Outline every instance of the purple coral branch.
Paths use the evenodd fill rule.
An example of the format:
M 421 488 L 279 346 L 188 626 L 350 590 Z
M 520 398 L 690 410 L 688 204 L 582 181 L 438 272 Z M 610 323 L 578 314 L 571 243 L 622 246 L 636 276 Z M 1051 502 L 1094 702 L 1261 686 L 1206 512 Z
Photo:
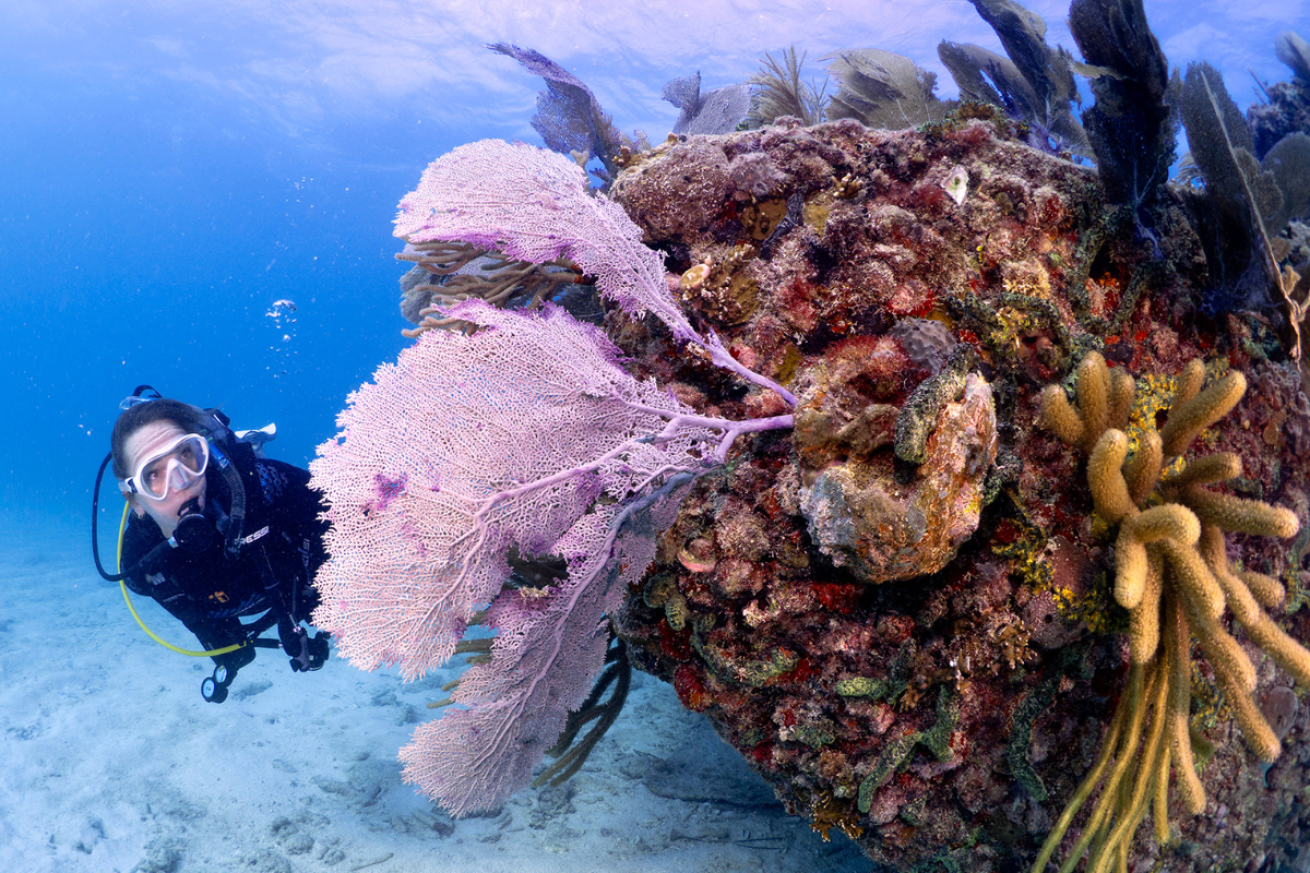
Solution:
M 467 531 L 452 541 L 449 547 L 452 551 L 461 546 L 471 537 L 478 537 L 468 553 L 477 553 L 482 549 L 491 530 L 489 516 L 496 507 L 508 501 L 525 498 L 552 486 L 595 473 L 608 463 L 622 457 L 631 451 L 636 441 L 631 440 L 621 444 L 590 462 L 566 469 L 549 476 L 511 488 L 498 491 L 482 500 L 472 514 Z M 454 582 L 454 587 L 460 587 L 463 583 L 470 568 L 466 562 Z M 661 415 L 668 415 L 668 411 L 628 404 L 635 408 Z
M 698 340 L 700 345 L 710 353 L 711 360 L 715 365 L 734 373 L 747 381 L 773 391 L 779 395 L 793 409 L 797 404 L 796 396 L 774 381 L 744 366 L 738 361 L 723 347 L 716 334 L 711 331 L 707 340 Z
M 630 440 L 619 445 L 588 463 L 566 469 L 549 476 L 497 492 L 482 500 L 472 515 L 470 529 L 451 543 L 452 550 L 475 534 L 480 537 L 471 551 L 476 552 L 481 548 L 488 530 L 488 515 L 502 502 L 527 497 L 533 493 L 597 471 L 610 462 L 621 458 L 642 442 L 662 443 L 674 439 L 692 429 L 715 430 L 724 433 L 713 454 L 714 464 L 706 463 L 706 467 L 722 464 L 736 438 L 744 434 L 777 429 L 790 429 L 794 424 L 794 416 L 789 414 L 741 421 L 736 421 L 695 414 L 681 414 L 640 403 L 622 401 L 629 409 L 668 419 L 666 426 L 655 436 Z M 685 464 L 668 464 L 653 471 L 630 490 L 638 494 L 664 474 L 689 472 Z M 457 585 L 463 581 L 464 570 L 456 580 Z
M 779 429 L 791 429 L 794 425 L 794 416 L 789 414 L 739 421 L 734 421 L 692 414 L 678 414 L 670 417 L 667 425 L 652 441 L 661 442 L 673 438 L 688 427 L 722 431 L 723 435 L 713 455 L 715 463 L 723 463 L 735 439 L 744 434 Z M 668 416 L 669 412 L 636 404 L 630 404 L 635 410 Z

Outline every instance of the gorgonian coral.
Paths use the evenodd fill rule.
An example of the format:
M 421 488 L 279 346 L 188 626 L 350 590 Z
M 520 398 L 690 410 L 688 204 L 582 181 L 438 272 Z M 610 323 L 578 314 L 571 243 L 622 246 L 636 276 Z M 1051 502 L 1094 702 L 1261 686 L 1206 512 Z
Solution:
M 1195 815 L 1205 810 L 1205 793 L 1194 766 L 1193 749 L 1207 743 L 1190 725 L 1193 637 L 1197 640 L 1250 748 L 1265 762 L 1280 754 L 1280 742 L 1251 697 L 1257 677 L 1250 658 L 1222 622 L 1226 610 L 1252 643 L 1303 684 L 1310 684 L 1310 652 L 1282 631 L 1264 610 L 1282 608 L 1284 587 L 1273 577 L 1229 566 L 1225 534 L 1291 537 L 1300 526 L 1292 511 L 1207 488 L 1241 475 L 1241 460 L 1229 451 L 1185 460 L 1183 456 L 1195 438 L 1234 408 L 1245 393 L 1245 377 L 1233 370 L 1202 390 L 1206 370 L 1199 360 L 1191 362 L 1177 378 L 1166 423 L 1158 430 L 1144 428 L 1131 455 L 1128 425 L 1136 392 L 1133 378 L 1121 370 L 1110 371 L 1101 355 L 1092 353 L 1078 366 L 1075 409 L 1060 386 L 1049 386 L 1043 396 L 1042 422 L 1064 441 L 1089 453 L 1087 474 L 1097 517 L 1116 528 L 1114 597 L 1129 613 L 1130 675 L 1095 764 L 1068 804 L 1046 842 L 1033 870 L 1042 872 L 1084 802 L 1100 783 L 1101 793 L 1061 871 L 1070 871 L 1090 848 L 1089 870 L 1125 869 L 1127 850 L 1150 805 L 1157 841 L 1166 843 L 1171 769 L 1186 810 Z
M 315 623 L 332 631 L 344 655 L 364 669 L 398 663 L 403 678 L 414 679 L 459 653 L 476 656 L 452 698 L 461 707 L 420 728 L 399 757 L 408 764 L 404 775 L 456 815 L 497 808 L 512 792 L 528 783 L 547 750 L 568 746 L 582 722 L 569 713 L 594 711 L 604 727 L 614 708 L 595 705 L 606 684 L 609 643 L 608 619 L 654 558 L 658 535 L 671 524 L 690 481 L 724 464 L 738 436 L 793 426 L 790 413 L 736 422 L 700 415 L 650 380 L 639 380 L 624 369 L 620 353 L 600 329 L 549 303 L 539 314 L 502 309 L 482 300 L 467 300 L 444 313 L 471 326 L 468 334 L 431 330 L 350 397 L 338 438 L 322 445 L 311 470 L 328 503 L 330 561 L 315 581 L 323 599 Z M 417 190 L 403 198 L 396 231 L 415 247 L 435 241 L 497 250 L 509 258 L 542 265 L 565 257 L 596 278 L 596 288 L 632 316 L 650 312 L 711 362 L 779 393 L 779 406 L 795 400 L 784 388 L 738 363 L 712 334 L 701 335 L 668 292 L 661 257 L 640 242 L 640 231 L 615 204 L 589 192 L 583 171 L 565 158 L 531 147 L 489 140 L 459 148 L 429 165 Z M 567 778 L 594 742 L 594 731 L 553 774 Z M 526 563 L 556 568 L 528 586 L 514 581 Z M 474 624 L 494 631 L 494 637 L 463 638 Z

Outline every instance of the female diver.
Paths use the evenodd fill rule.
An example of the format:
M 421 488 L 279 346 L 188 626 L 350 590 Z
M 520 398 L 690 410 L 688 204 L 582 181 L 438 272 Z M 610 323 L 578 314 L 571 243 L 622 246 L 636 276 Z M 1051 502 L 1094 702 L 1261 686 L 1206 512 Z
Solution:
M 222 413 L 157 396 L 143 397 L 144 386 L 125 402 L 111 436 L 112 471 L 132 511 L 121 541 L 120 574 L 104 577 L 123 581 L 134 592 L 152 597 L 196 635 L 217 666 L 201 690 L 208 701 L 221 702 L 238 670 L 253 660 L 256 646 L 275 647 L 278 643 L 257 638 L 261 632 L 276 624 L 280 643 L 294 671 L 318 670 L 328 657 L 327 633 L 311 636 L 302 625 L 319 601 L 311 580 L 325 558 L 323 536 L 328 527 L 320 494 L 309 487 L 309 472 L 288 464 L 260 457 L 249 435 L 238 439 Z M 239 618 L 260 616 L 244 624 Z

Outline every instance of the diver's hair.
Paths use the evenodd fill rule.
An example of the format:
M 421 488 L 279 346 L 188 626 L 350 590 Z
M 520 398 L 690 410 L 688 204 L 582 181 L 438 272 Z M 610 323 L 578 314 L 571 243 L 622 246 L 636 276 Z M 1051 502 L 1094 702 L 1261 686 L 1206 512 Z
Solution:
M 131 475 L 125 445 L 130 436 L 145 425 L 162 420 L 171 422 L 187 433 L 197 433 L 209 436 L 209 416 L 201 409 L 174 399 L 161 398 L 137 404 L 121 413 L 114 426 L 111 436 L 111 446 L 114 476 L 121 481 Z

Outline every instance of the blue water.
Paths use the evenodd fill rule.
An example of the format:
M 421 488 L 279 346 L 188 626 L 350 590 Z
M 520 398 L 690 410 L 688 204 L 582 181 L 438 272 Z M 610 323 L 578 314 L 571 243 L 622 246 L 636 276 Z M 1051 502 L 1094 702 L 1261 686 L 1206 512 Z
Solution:
M 345 395 L 402 347 L 390 223 L 395 201 L 434 151 L 426 142 L 372 149 L 361 135 L 358 155 L 345 158 L 322 146 L 286 141 L 258 127 L 233 128 L 220 105 L 201 124 L 196 107 L 174 89 L 142 98 L 46 77 L 37 93 L 6 93 L 0 184 L 0 272 L 4 277 L 3 364 L 8 425 L 0 435 L 4 503 L 26 503 L 36 493 L 43 507 L 87 506 L 96 463 L 104 455 L 119 401 L 141 382 L 200 405 L 223 405 L 239 426 L 280 425 L 276 456 L 302 465 L 333 431 L 333 418 Z M 295 301 L 294 324 L 266 314 L 281 298 Z M 369 153 L 386 154 L 395 164 L 361 167 L 358 158 Z
M 49 0 L 8 0 L 0 5 L 0 303 L 0 522 L 46 538 L 25 559 L 76 554 L 87 585 L 98 585 L 85 550 L 92 482 L 121 399 L 141 382 L 200 406 L 222 405 L 238 427 L 279 426 L 270 455 L 303 466 L 334 429 L 346 395 L 404 347 L 390 219 L 429 161 L 458 144 L 490 136 L 540 142 L 528 123 L 540 82 L 483 45 L 501 40 L 540 50 L 587 82 L 620 128 L 662 139 L 678 112 L 658 98 L 664 81 L 700 70 L 706 89 L 747 79 L 764 53 L 793 45 L 810 52 L 810 74 L 820 75 L 819 57 L 839 49 L 872 46 L 898 51 L 939 72 L 939 94 L 955 93 L 933 50 L 942 37 L 1000 50 L 999 42 L 965 0 L 924 3 L 802 0 L 762 3 L 683 0 L 400 4 L 243 1 L 210 5 Z M 1240 107 L 1256 101 L 1255 79 L 1272 82 L 1290 77 L 1271 50 L 1276 34 L 1289 27 L 1310 38 L 1310 2 L 1148 2 L 1148 16 L 1172 65 L 1205 59 L 1219 67 Z M 1073 47 L 1062 23 L 1065 3 L 1032 2 L 1050 24 L 1049 41 Z M 105 587 L 93 606 L 117 635 L 126 620 Z M 107 517 L 122 507 L 111 484 L 105 491 Z M 58 585 L 83 577 L 61 562 Z M 43 638 L 65 639 L 55 618 Z M 83 613 L 77 634 L 96 632 Z

